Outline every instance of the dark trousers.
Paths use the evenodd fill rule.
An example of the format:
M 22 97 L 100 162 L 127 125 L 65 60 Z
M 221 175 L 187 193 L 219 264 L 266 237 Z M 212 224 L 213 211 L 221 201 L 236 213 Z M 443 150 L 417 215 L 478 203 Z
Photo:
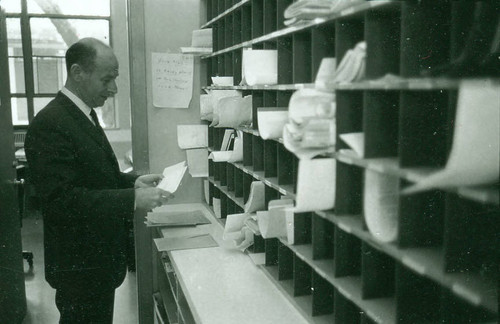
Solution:
M 115 290 L 97 291 L 93 290 L 93 291 L 86 290 L 86 291 L 71 289 L 58 289 L 56 292 L 56 305 L 60 313 L 60 324 L 88 323 L 111 324 L 113 323 L 113 318 L 114 298 Z

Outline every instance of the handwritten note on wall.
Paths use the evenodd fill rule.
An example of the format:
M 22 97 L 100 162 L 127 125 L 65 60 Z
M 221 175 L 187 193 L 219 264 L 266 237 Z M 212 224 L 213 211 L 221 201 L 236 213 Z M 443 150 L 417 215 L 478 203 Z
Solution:
M 193 84 L 194 61 L 192 55 L 160 53 L 152 53 L 152 66 L 153 88 L 153 103 L 155 107 L 162 108 L 188 108 L 192 96 Z

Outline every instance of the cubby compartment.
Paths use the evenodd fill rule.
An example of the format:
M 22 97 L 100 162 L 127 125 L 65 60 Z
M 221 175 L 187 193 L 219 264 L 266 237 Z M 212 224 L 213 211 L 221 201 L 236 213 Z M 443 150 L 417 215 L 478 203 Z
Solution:
M 250 191 L 251 185 L 252 182 L 255 181 L 253 177 L 250 175 L 246 173 L 243 173 L 243 199 L 246 203 L 249 198 Z
M 351 49 L 359 42 L 364 40 L 364 20 L 357 17 L 352 18 L 348 17 L 346 18 L 342 18 L 335 21 L 335 55 L 337 62 L 337 66 L 339 65 L 344 56 L 347 51 Z
M 226 182 L 227 190 L 231 192 L 235 191 L 235 175 L 236 169 L 234 165 L 230 163 L 227 163 L 226 166 Z
M 322 25 L 319 25 L 311 29 L 311 59 L 312 57 L 311 66 L 311 80 L 314 81 L 318 72 L 321 62 L 323 58 L 335 58 L 335 25 L 333 22 L 329 22 Z
M 290 99 L 293 93 L 292 91 L 278 91 L 276 94 L 276 106 L 279 107 L 288 107 L 289 105 Z
M 338 137 L 342 134 L 358 132 L 363 132 L 363 109 L 364 105 L 363 98 L 363 91 L 342 91 L 336 90 L 336 121 L 337 119 L 336 127 L 337 131 L 336 144 L 336 150 L 347 149 L 351 148 Z
M 404 324 L 411 323 L 440 323 L 440 299 L 441 289 L 436 283 L 431 281 L 424 277 L 422 277 L 401 265 L 396 264 L 396 283 L 395 287 L 396 293 L 396 323 Z
M 293 43 L 292 47 L 293 55 L 293 83 L 310 83 L 314 80 L 312 79 L 311 44 L 311 31 L 307 30 L 308 31 L 298 32 L 293 34 Z
M 242 10 L 240 9 L 235 9 L 232 15 L 233 23 L 232 43 L 233 45 L 240 44 L 242 41 Z
M 402 77 L 414 77 L 422 75 L 422 72 L 429 71 L 438 66 L 449 62 L 450 42 L 450 25 L 451 17 L 450 2 L 420 2 L 406 1 L 402 3 L 401 16 L 401 37 L 400 72 Z
M 283 281 L 288 281 L 289 286 L 293 287 L 293 282 L 294 268 L 294 255 L 292 251 L 288 247 L 282 243 L 278 241 L 278 280 Z M 293 295 L 293 289 L 292 287 L 292 291 L 289 291 L 290 295 L 294 296 Z
M 398 152 L 399 106 L 399 92 L 395 91 L 365 91 L 364 96 L 363 126 L 364 134 L 364 158 L 371 158 L 397 156 Z
M 500 225 L 498 217 L 499 213 L 497 205 L 483 204 L 462 198 L 458 194 L 450 193 L 446 195 L 446 207 L 444 225 L 444 239 L 445 271 L 450 273 L 471 272 L 477 273 L 484 277 L 494 281 L 499 275 L 498 260 L 500 245 Z
M 253 171 L 264 171 L 264 140 L 261 138 L 257 136 L 252 135 L 252 159 Z
M 443 237 L 444 218 L 445 206 L 445 194 L 441 191 L 435 190 L 411 195 L 401 195 L 399 201 L 399 223 L 398 233 L 399 231 L 398 244 L 401 247 L 434 247 L 442 245 Z M 403 188 L 408 185 L 407 181 L 401 180 L 400 187 Z
M 266 210 L 268 207 L 268 205 L 270 201 L 279 199 L 280 197 L 280 193 L 276 190 L 273 188 L 266 185 L 264 194 Z
M 362 210 L 363 192 L 363 169 L 359 168 L 359 167 L 343 163 L 338 161 L 336 168 L 336 189 L 335 206 L 334 210 L 337 215 L 356 215 L 361 214 Z
M 257 114 L 258 108 L 264 107 L 264 91 L 253 91 L 252 94 L 252 129 L 257 130 L 258 128 L 258 123 Z
M 233 14 L 229 15 L 224 18 L 225 22 L 224 36 L 225 40 L 224 39 L 225 47 L 229 47 L 233 45 L 234 24 L 233 22 Z M 227 70 L 225 71 L 229 71 L 231 70 Z
M 452 122 L 448 117 L 448 104 L 449 92 L 436 90 L 434 91 L 402 91 L 400 99 L 399 150 L 399 162 L 401 167 L 440 167 L 445 164 L 447 156 L 447 149 L 446 140 L 450 126 L 447 124 Z
M 232 55 L 233 63 L 233 77 L 234 85 L 238 85 L 241 83 L 242 79 L 242 49 L 233 51 L 233 57 Z
M 294 72 L 293 69 L 293 63 L 294 59 L 293 50 L 293 40 L 291 36 L 286 36 L 278 39 L 277 41 L 278 71 L 278 84 L 289 84 L 293 83 L 294 78 L 293 77 Z
M 334 262 L 334 273 L 335 277 L 357 277 L 361 276 L 361 241 L 356 237 L 344 231 L 338 227 L 336 227 L 334 237 L 334 253 L 335 257 Z
M 312 281 L 312 271 L 310 266 L 296 255 L 294 255 L 293 268 L 293 294 L 295 297 L 300 296 L 307 296 L 311 295 Z
M 446 289 L 443 289 L 441 297 L 441 318 L 440 323 L 452 324 L 479 323 L 493 323 L 498 322 L 497 316 L 492 312 L 466 302 L 455 295 Z
M 389 256 L 365 243 L 362 243 L 362 260 L 361 265 L 362 271 L 362 299 L 368 299 L 393 297 L 395 292 L 395 261 Z
M 235 167 L 234 170 L 234 193 L 235 197 L 240 198 L 244 196 L 243 190 L 244 192 L 244 181 L 245 173 L 240 169 Z
M 227 170 L 226 172 L 228 162 L 217 162 L 215 164 L 218 169 L 219 179 L 221 187 L 222 186 L 227 186 Z
M 252 166 L 253 160 L 253 149 L 252 151 L 253 138 L 252 140 L 253 135 L 249 133 L 243 132 L 243 165 L 246 166 Z
M 312 240 L 312 221 L 313 213 L 294 213 L 294 244 L 297 245 L 311 244 Z
M 279 145 L 277 151 L 277 170 L 278 184 L 283 185 L 293 185 L 294 173 L 293 159 L 296 157 L 283 146 Z
M 252 6 L 250 5 L 245 5 L 241 7 L 241 17 L 242 21 L 241 26 L 241 41 L 244 42 L 248 41 L 252 39 Z
M 278 4 L 276 0 L 264 0 L 264 5 L 263 3 L 264 9 L 263 26 L 263 30 L 264 34 L 268 34 L 273 32 L 277 30 L 277 21 L 278 15 L 277 8 Z
M 335 289 L 334 296 L 334 311 L 335 323 L 352 324 L 357 324 L 361 322 L 361 317 L 362 313 L 358 307 L 348 299 L 336 290 Z
M 227 196 L 226 194 L 221 191 L 220 192 L 220 202 L 221 214 L 221 218 L 224 219 L 227 217 L 228 213 L 228 200 L 230 200 Z
M 335 225 L 331 222 L 321 217 L 316 214 L 312 214 L 312 256 L 313 260 L 325 260 L 331 262 L 331 268 L 333 272 L 334 246 Z
M 366 65 L 366 79 L 375 79 L 380 78 L 388 74 L 399 75 L 400 50 L 401 38 L 401 21 L 399 8 L 392 10 L 376 10 L 370 11 L 365 14 L 365 28 L 364 33 L 367 46 Z
M 254 39 L 263 35 L 264 31 L 264 0 L 251 0 L 251 4 L 252 26 L 252 39 Z
M 329 282 L 319 275 L 314 271 L 312 271 L 312 282 L 311 286 L 312 294 L 312 316 L 319 316 L 333 314 L 334 310 L 334 297 L 335 289 Z
M 265 263 L 266 267 L 277 266 L 278 262 L 278 257 L 279 239 L 275 238 L 270 238 L 272 239 L 265 239 Z
M 264 177 L 269 178 L 277 178 L 277 152 L 279 144 L 275 141 L 271 140 L 264 140 L 264 158 L 263 163 L 264 161 Z

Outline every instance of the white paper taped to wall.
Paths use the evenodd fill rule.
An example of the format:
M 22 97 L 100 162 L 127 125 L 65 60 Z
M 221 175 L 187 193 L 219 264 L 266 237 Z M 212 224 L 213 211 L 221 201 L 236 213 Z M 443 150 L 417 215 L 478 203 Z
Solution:
M 283 128 L 288 121 L 288 111 L 286 107 L 275 107 L 271 108 L 257 108 L 257 115 L 259 135 L 264 139 L 277 139 L 282 137 L 283 132 Z
M 203 148 L 208 146 L 208 125 L 177 125 L 177 136 L 178 146 L 182 149 Z
M 192 177 L 208 177 L 208 150 L 203 148 L 199 149 L 192 149 L 186 150 L 188 168 L 189 172 Z
M 342 134 L 339 136 L 359 157 L 363 158 L 364 156 L 364 133 L 362 132 L 357 132 L 355 133 L 348 133 Z
M 165 168 L 163 172 L 163 178 L 160 182 L 157 187 L 168 192 L 173 193 L 177 190 L 181 182 L 187 168 L 186 161 L 184 161 Z
M 500 83 L 487 80 L 467 80 L 460 83 L 452 148 L 445 168 L 402 191 L 405 195 L 435 188 L 441 188 L 482 185 L 498 182 L 499 178 L 500 150 Z
M 398 215 L 399 193 L 399 178 L 395 176 L 389 175 L 366 169 L 365 172 L 365 177 L 363 198 L 364 216 L 367 226 L 372 235 L 379 240 L 385 242 L 390 242 L 397 239 L 398 231 Z
M 303 159 L 299 160 L 299 166 L 297 184 L 297 191 L 295 212 L 307 212 L 319 210 L 325 210 L 333 208 L 335 204 L 336 160 L 329 158 L 323 158 L 319 159 Z
M 210 28 L 204 28 L 206 29 L 193 30 L 192 33 L 191 46 L 194 47 L 207 47 L 212 48 L 213 42 L 213 36 L 212 29 Z
M 175 54 L 165 53 L 152 53 L 152 78 L 153 106 L 160 108 L 188 108 L 192 96 L 193 86 L 194 61 L 192 55 Z
M 249 197 L 245 205 L 245 209 L 244 209 L 246 213 L 251 213 L 256 211 L 265 209 L 265 184 L 261 181 L 253 181 L 251 184 Z
M 273 85 L 278 83 L 277 68 L 277 50 L 260 50 L 244 49 L 242 59 L 242 83 L 250 86 L 259 85 Z

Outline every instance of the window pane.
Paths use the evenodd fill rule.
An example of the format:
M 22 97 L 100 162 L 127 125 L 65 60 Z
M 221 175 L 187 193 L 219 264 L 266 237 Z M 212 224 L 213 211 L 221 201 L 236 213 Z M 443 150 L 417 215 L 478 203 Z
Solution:
M 108 16 L 110 15 L 110 0 L 91 0 L 79 1 L 57 0 L 28 0 L 28 13 L 50 13 L 55 14 L 78 15 Z
M 11 98 L 12 117 L 12 121 L 14 125 L 28 125 L 28 118 L 27 99 L 25 98 Z
M 0 0 L 0 5 L 4 8 L 7 13 L 20 13 L 21 11 L 21 0 L 2 0 L 1 2 Z
M 109 45 L 109 20 L 103 20 L 66 19 L 32 18 L 30 20 L 31 26 L 33 55 L 60 56 L 64 56 L 66 49 L 72 44 L 78 40 L 85 37 L 93 37 L 98 39 Z
M 22 40 L 21 35 L 20 18 L 7 18 L 6 21 L 7 32 L 8 46 L 8 56 L 23 56 L 22 47 Z
M 24 65 L 24 60 L 21 58 L 9 58 L 9 67 L 10 87 L 11 93 L 21 94 L 25 94 L 25 88 Z
M 54 99 L 55 98 L 47 98 L 43 97 L 45 98 L 34 98 L 34 113 L 35 115 L 47 105 L 50 101 Z
M 66 79 L 66 75 L 65 58 L 51 57 L 34 57 L 33 60 L 35 91 L 36 94 L 45 93 L 56 93 L 64 84 L 64 80 Z

